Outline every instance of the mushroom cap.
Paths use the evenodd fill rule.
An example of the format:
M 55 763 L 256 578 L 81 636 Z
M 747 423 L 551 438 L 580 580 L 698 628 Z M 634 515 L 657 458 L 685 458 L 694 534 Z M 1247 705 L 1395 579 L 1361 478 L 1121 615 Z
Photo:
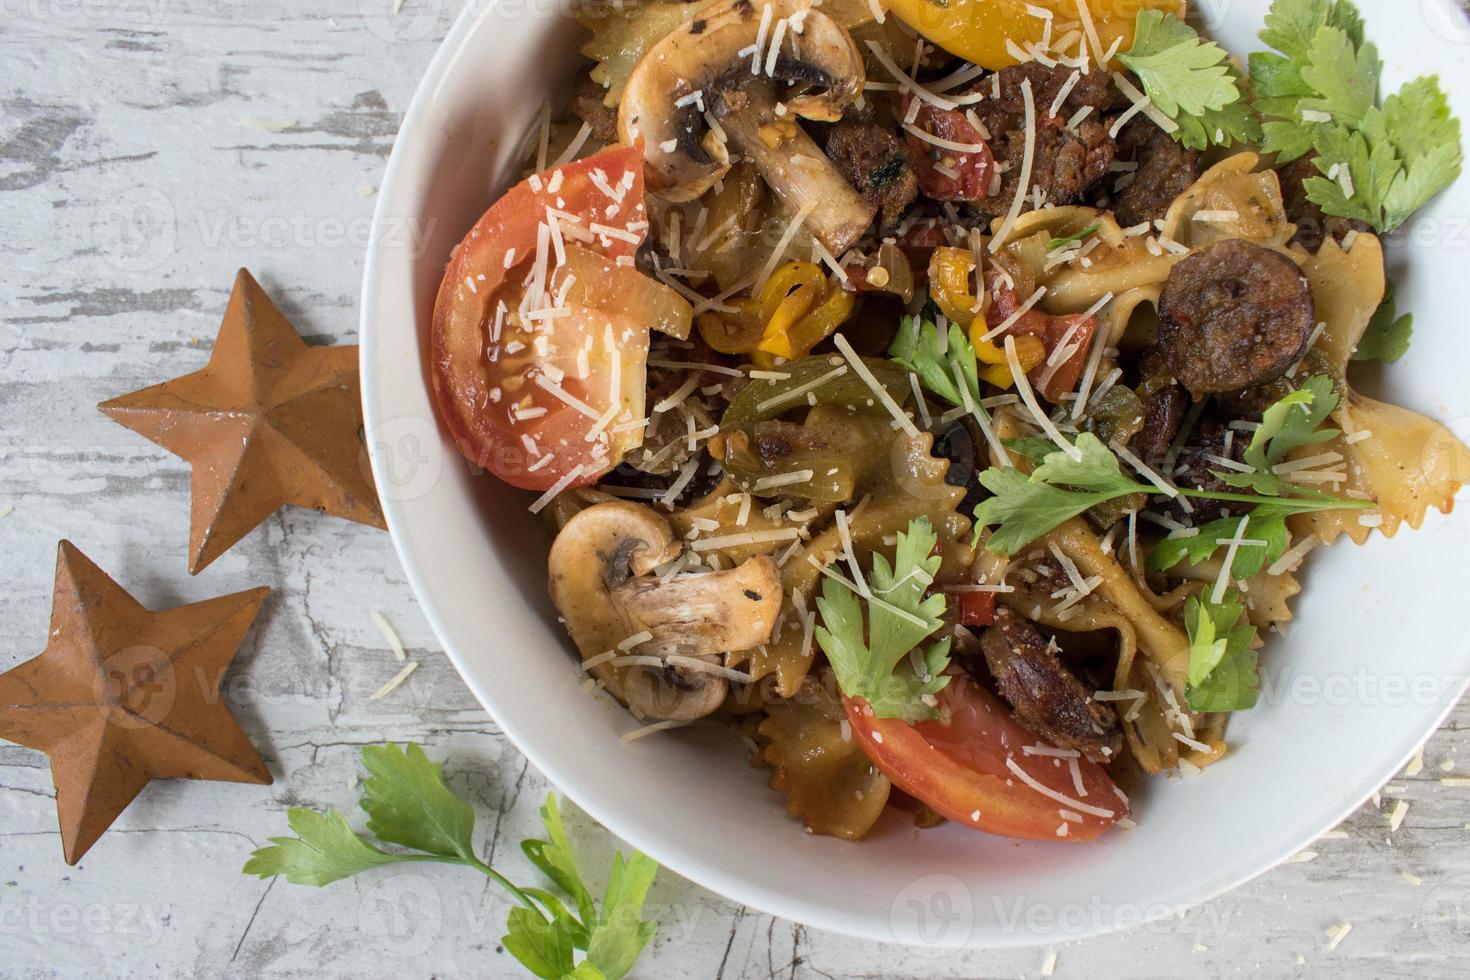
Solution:
M 784 599 L 778 570 L 769 556 L 757 556 L 732 569 L 663 581 L 647 573 L 678 555 L 680 546 L 665 518 L 647 506 L 620 501 L 595 504 L 572 517 L 554 541 L 548 560 L 550 594 L 584 661 L 617 649 L 627 640 L 646 631 L 650 637 L 591 669 L 592 673 L 639 717 L 690 722 L 719 708 L 728 690 L 728 680 L 715 670 L 723 653 L 752 648 L 768 640 Z M 623 656 L 654 657 L 662 663 L 616 664 Z
M 721 139 L 708 127 L 699 103 L 712 110 L 723 95 L 764 77 L 787 83 L 798 91 L 785 104 L 788 113 L 815 121 L 834 121 L 862 94 L 865 78 L 862 57 L 848 31 L 806 0 L 725 0 L 662 38 L 645 53 L 630 75 L 619 104 L 619 139 L 627 144 L 643 139 L 647 187 L 674 202 L 693 200 L 719 180 L 730 168 L 729 156 Z M 781 49 L 774 62 L 769 61 L 771 43 L 782 20 L 789 26 L 780 31 Z M 762 47 L 755 47 L 764 10 L 769 7 L 772 13 Z

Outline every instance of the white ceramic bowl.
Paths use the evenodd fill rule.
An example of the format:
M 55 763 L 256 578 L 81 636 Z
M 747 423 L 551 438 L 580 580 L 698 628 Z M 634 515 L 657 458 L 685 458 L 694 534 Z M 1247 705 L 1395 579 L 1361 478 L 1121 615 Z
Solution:
M 471 471 L 438 429 L 427 392 L 424 350 L 435 292 L 449 251 L 509 180 L 516 148 L 544 97 L 561 98 L 576 67 L 574 22 L 538 7 L 471 3 L 434 58 L 404 121 L 383 181 L 365 273 L 361 335 L 362 388 L 376 478 L 405 572 L 442 644 L 479 700 L 531 761 L 599 822 L 667 867 L 734 900 L 810 925 L 861 937 L 943 947 L 1021 946 L 1124 928 L 1208 899 L 1266 870 L 1336 824 L 1397 770 L 1444 716 L 1464 687 L 1470 650 L 1446 603 L 1461 604 L 1466 578 L 1455 560 L 1470 541 L 1470 520 L 1432 515 L 1425 528 L 1356 548 L 1346 543 L 1312 556 L 1294 624 L 1265 653 L 1267 696 L 1231 724 L 1232 755 L 1200 778 L 1154 783 L 1135 799 L 1139 828 L 1090 845 L 1023 843 L 984 836 L 951 824 L 922 834 L 891 813 L 868 840 L 855 844 L 805 834 L 733 738 L 690 731 L 621 744 L 618 735 L 636 723 L 588 697 L 545 591 L 546 534 L 525 509 L 531 497 Z M 1401 304 L 1417 316 L 1410 354 L 1366 387 L 1452 424 L 1463 437 L 1470 414 L 1470 333 L 1464 329 L 1464 283 L 1470 246 L 1470 177 L 1419 216 L 1391 253 Z M 1470 120 L 1470 32 L 1449 8 L 1452 0 L 1358 0 L 1386 62 L 1387 90 L 1420 73 L 1440 73 L 1460 118 Z M 1231 51 L 1253 50 L 1267 0 L 1214 0 L 1209 27 Z

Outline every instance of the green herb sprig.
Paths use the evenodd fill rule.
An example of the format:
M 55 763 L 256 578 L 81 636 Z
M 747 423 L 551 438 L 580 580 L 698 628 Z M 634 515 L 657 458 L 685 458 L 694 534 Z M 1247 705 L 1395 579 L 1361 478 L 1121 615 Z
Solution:
M 1199 712 L 1222 712 L 1248 709 L 1256 705 L 1259 683 L 1256 652 L 1251 648 L 1257 636 L 1257 629 L 1248 622 L 1240 623 L 1244 611 L 1238 595 L 1229 592 L 1219 604 L 1197 596 L 1189 597 L 1184 608 L 1184 621 L 1190 645 L 1186 692 L 1186 699 L 1191 710 Z
M 1458 123 L 1435 76 L 1423 77 L 1410 82 L 1377 106 L 1382 62 L 1375 45 L 1365 40 L 1362 17 L 1350 0 L 1274 0 L 1259 37 L 1275 51 L 1253 53 L 1249 60 L 1256 109 L 1264 116 L 1262 149 L 1285 162 L 1316 152 L 1315 165 L 1320 174 L 1303 182 L 1308 198 L 1330 215 L 1363 221 L 1381 234 L 1393 231 L 1459 176 L 1463 157 Z
M 1258 141 L 1261 135 L 1259 119 L 1245 96 L 1245 82 L 1220 46 L 1200 38 L 1196 31 L 1176 16 L 1154 10 L 1140 10 L 1137 16 L 1133 45 L 1117 59 L 1137 75 L 1152 104 L 1178 125 L 1172 136 L 1186 147 L 1197 149 Z
M 842 579 L 829 575 L 823 582 L 822 596 L 815 601 L 823 624 L 815 629 L 816 640 L 827 656 L 843 695 L 865 699 L 877 716 L 915 722 L 938 717 L 938 710 L 927 702 L 948 684 L 949 638 L 942 639 L 919 651 L 918 664 L 910 654 L 943 625 L 945 598 L 938 593 L 924 597 L 942 561 L 935 548 L 937 538 L 927 518 L 917 518 L 898 537 L 893 565 L 882 555 L 874 553 L 866 600 Z M 865 631 L 864 606 L 868 612 Z
M 571 903 L 542 888 L 517 886 L 476 856 L 472 843 L 474 809 L 445 784 L 440 766 L 430 761 L 418 744 L 404 748 L 394 745 L 364 747 L 361 760 L 370 773 L 360 802 L 377 843 L 354 831 L 341 813 L 332 808 L 323 813 L 301 808 L 288 809 L 287 820 L 296 837 L 271 837 L 271 844 L 253 852 L 242 871 L 263 878 L 283 875 L 289 883 L 320 886 L 387 864 L 418 862 L 458 864 L 480 871 L 510 894 L 517 904 L 509 911 L 503 946 L 531 973 L 546 980 L 617 980 L 625 975 L 654 935 L 656 924 L 643 918 L 644 900 L 659 867 L 642 853 L 616 854 L 599 909 L 586 886 L 567 837 L 555 796 L 550 794 L 540 812 L 548 838 L 524 840 L 522 850 Z M 377 842 L 407 847 L 412 853 L 382 850 Z

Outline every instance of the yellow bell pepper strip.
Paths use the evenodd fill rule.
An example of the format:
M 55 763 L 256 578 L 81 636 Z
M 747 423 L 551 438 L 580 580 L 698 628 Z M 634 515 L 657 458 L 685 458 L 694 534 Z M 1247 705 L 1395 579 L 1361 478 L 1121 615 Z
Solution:
M 742 298 L 725 301 L 733 309 L 732 313 L 709 311 L 696 315 L 695 323 L 705 344 L 718 353 L 734 355 L 743 355 L 752 352 L 760 342 L 764 329 L 764 321 L 760 318 L 759 302 L 751 298 Z
M 930 296 L 949 320 L 968 330 L 979 313 L 983 312 L 982 300 L 970 286 L 976 262 L 970 249 L 942 246 L 934 249 L 929 262 Z M 1000 362 L 1005 360 L 1003 353 Z
M 834 283 L 828 285 L 827 294 L 815 308 L 790 326 L 778 331 L 769 325 L 757 351 L 789 360 L 805 356 L 819 343 L 834 332 L 851 316 L 856 304 L 856 297 Z
M 985 68 L 997 70 L 1017 64 L 1019 60 L 1008 47 L 1007 40 L 1024 53 L 1027 43 L 1040 43 L 1047 34 L 1047 21 L 1027 11 L 1028 6 L 1053 11 L 1049 37 L 1054 41 L 1065 34 L 1062 24 L 1080 25 L 1080 36 L 1094 65 L 1107 50 L 1125 51 L 1131 46 L 1138 10 L 1160 10 L 1184 18 L 1185 0 L 1130 0 L 1126 3 L 1103 2 L 1099 0 L 891 0 L 890 9 L 903 23 L 946 50 Z M 1067 51 L 1053 53 L 1074 57 L 1078 51 L 1071 44 Z M 1078 4 L 1085 2 L 1088 18 L 1082 18 Z
M 984 321 L 980 321 L 971 327 L 971 337 L 978 361 L 984 366 L 978 372 L 981 380 L 998 388 L 1005 389 L 1013 386 L 1014 380 L 1004 350 L 993 342 L 978 340 L 985 331 Z M 1041 364 L 1047 355 L 1045 343 L 1039 337 L 1017 334 L 1015 338 L 1017 359 L 1024 372 L 1028 373 Z
M 766 319 L 764 331 L 756 352 L 789 360 L 802 357 L 845 322 L 856 306 L 855 297 L 834 281 L 829 281 L 818 266 L 805 262 L 790 262 L 775 272 L 761 293 L 762 312 Z

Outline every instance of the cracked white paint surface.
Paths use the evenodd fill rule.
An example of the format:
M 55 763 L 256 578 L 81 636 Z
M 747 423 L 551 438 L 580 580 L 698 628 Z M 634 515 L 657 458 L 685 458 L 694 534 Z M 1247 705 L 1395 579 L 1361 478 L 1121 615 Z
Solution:
M 445 0 L 365 0 L 0 0 L 0 514 L 6 586 L 0 600 L 0 670 L 36 654 L 45 645 L 56 540 L 67 536 L 150 606 L 160 607 L 263 584 L 275 589 L 224 687 L 278 780 L 270 788 L 176 781 L 152 784 L 74 870 L 61 861 L 50 775 L 40 754 L 0 744 L 0 974 L 20 976 L 513 976 L 516 967 L 496 946 L 507 903 L 472 871 L 422 866 L 371 874 L 318 890 L 248 879 L 237 873 L 248 852 L 284 830 L 287 805 L 354 807 L 357 746 L 385 740 L 420 740 L 476 803 L 483 848 L 515 878 L 531 877 L 515 843 L 537 831 L 536 809 L 548 787 L 490 722 L 437 649 L 381 532 L 295 510 L 280 513 L 193 581 L 185 572 L 189 475 L 185 464 L 95 412 L 96 402 L 202 366 L 237 266 L 248 265 L 314 343 L 353 343 L 363 243 L 376 185 L 401 114 L 458 5 Z M 1411 808 L 1401 829 L 1388 834 L 1389 800 L 1348 820 L 1346 838 L 1320 841 L 1315 861 L 1287 865 L 1175 922 L 1059 948 L 1055 976 L 1464 977 L 1470 949 L 1470 790 L 1439 785 L 1439 762 L 1459 757 L 1470 710 L 1461 706 L 1429 744 L 1423 773 L 1394 781 Z M 650 896 L 663 924 L 635 977 L 1038 977 L 1047 950 L 938 956 L 821 933 L 739 907 L 665 873 Z M 398 669 L 367 613 L 385 612 L 423 666 L 388 700 L 367 697 Z M 587 851 L 605 855 L 614 842 L 575 814 L 572 832 Z M 1335 951 L 1327 952 L 1325 930 L 1345 920 L 1355 928 Z

